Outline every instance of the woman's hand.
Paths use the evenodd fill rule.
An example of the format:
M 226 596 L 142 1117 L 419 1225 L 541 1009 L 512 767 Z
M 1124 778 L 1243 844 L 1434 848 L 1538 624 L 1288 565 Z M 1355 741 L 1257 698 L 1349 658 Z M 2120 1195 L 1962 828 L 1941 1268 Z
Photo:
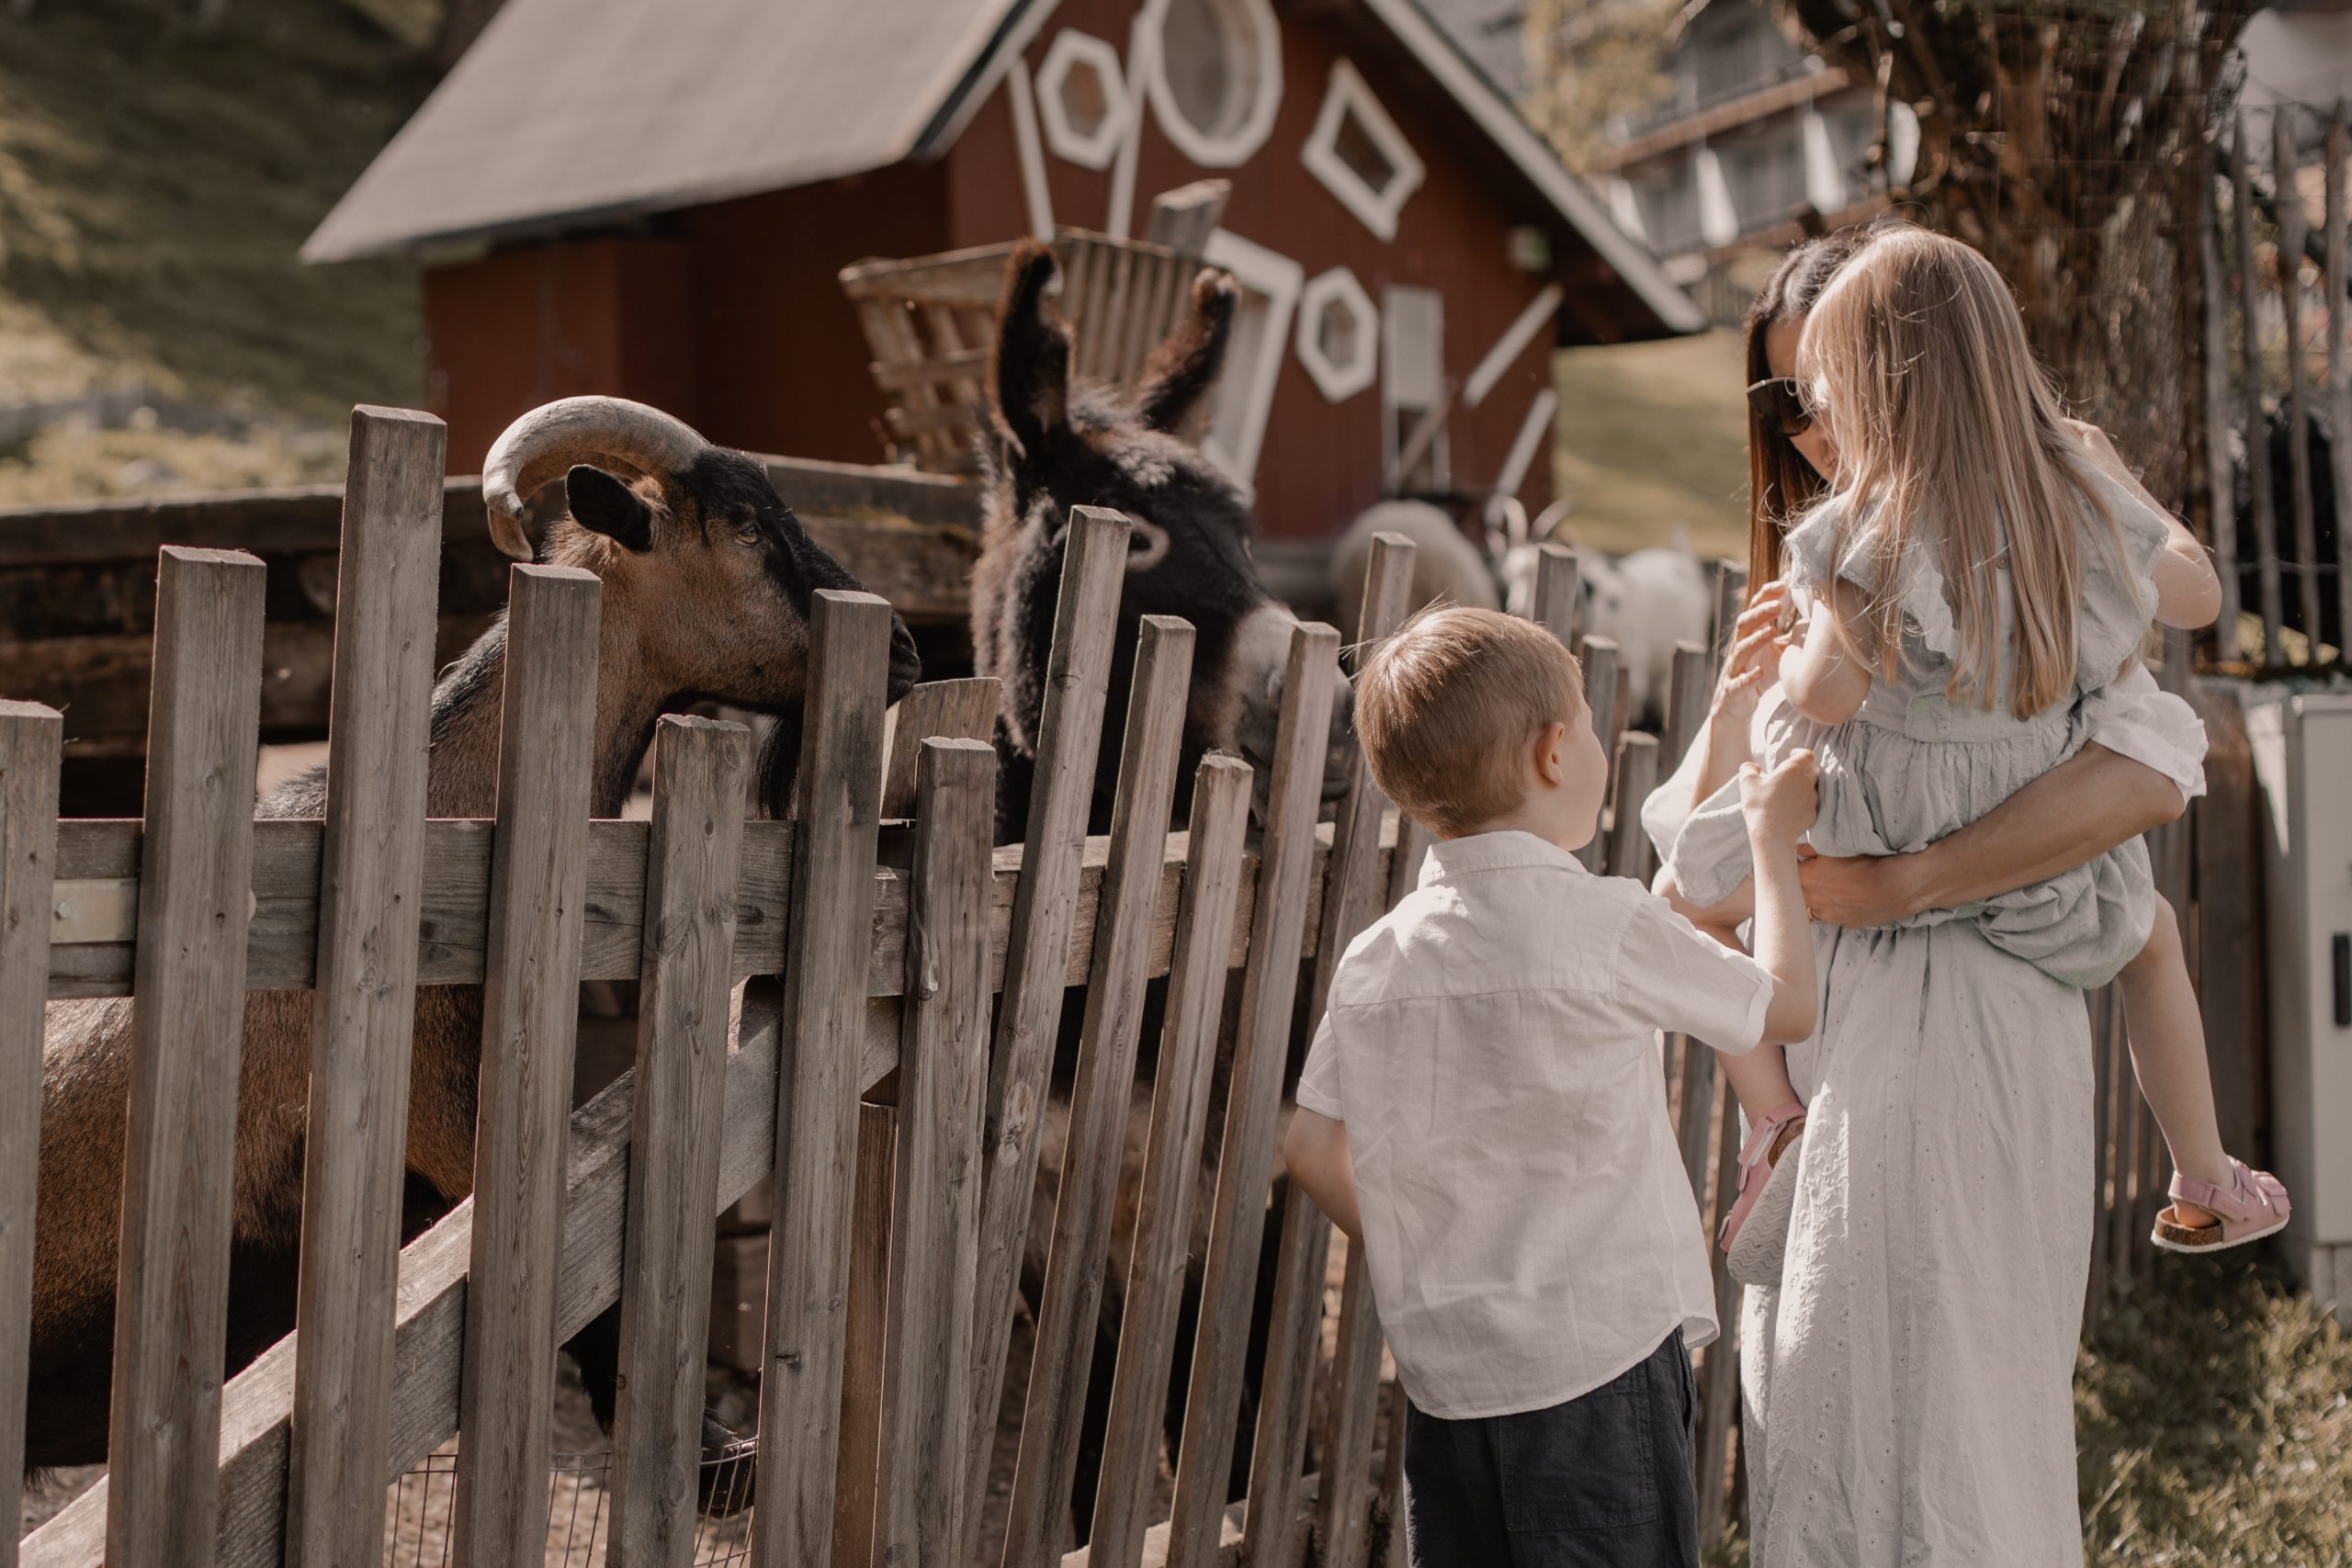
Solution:
M 1762 691 L 1779 678 L 1780 657 L 1790 647 L 1793 605 L 1788 581 L 1780 578 L 1761 586 L 1736 622 L 1734 639 L 1713 694 L 1709 721 L 1718 736 L 1745 748 L 1750 724 Z
M 1925 867 L 1921 855 L 1857 856 L 1816 856 L 1803 851 L 1798 877 L 1808 914 L 1815 921 L 1853 929 L 1865 929 L 1893 924 L 1917 914 L 1929 906 L 1922 902 Z

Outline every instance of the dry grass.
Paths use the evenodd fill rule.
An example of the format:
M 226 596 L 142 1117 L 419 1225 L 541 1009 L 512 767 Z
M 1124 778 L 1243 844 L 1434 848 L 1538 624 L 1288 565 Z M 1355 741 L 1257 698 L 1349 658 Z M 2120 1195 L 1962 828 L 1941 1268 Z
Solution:
M 2352 1340 L 2322 1306 L 2242 1253 L 2212 1259 L 2159 1258 L 2117 1298 L 2078 1359 L 2075 1385 L 2079 1488 L 2086 1560 L 2093 1568 L 2333 1568 L 2352 1563 Z M 1735 1537 L 1706 1554 L 1712 1568 L 1747 1568 L 1746 1542 Z

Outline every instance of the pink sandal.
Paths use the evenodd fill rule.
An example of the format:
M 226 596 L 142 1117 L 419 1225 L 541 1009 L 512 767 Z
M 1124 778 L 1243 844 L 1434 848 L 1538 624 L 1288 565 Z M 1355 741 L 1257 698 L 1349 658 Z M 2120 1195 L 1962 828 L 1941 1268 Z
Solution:
M 1777 1285 L 1780 1281 L 1793 1201 L 1795 1159 L 1771 1160 L 1770 1153 L 1784 1131 L 1805 1116 L 1805 1109 L 1793 1100 L 1768 1115 L 1753 1130 L 1738 1158 L 1739 1188 L 1736 1201 L 1724 1221 L 1718 1240 L 1725 1254 L 1729 1275 L 1747 1285 Z
M 2173 1200 L 2204 1209 L 2216 1216 L 2216 1223 L 2197 1226 L 2183 1225 L 2175 1221 L 2176 1211 L 2169 1207 L 2158 1213 L 2151 1237 L 2157 1247 L 2182 1253 L 2209 1252 L 2245 1244 L 2276 1234 L 2288 1224 L 2291 1206 L 2284 1185 L 2267 1172 L 2254 1170 L 2233 1158 L 2233 1185 L 2226 1190 L 2211 1183 L 2175 1173 L 2168 1190 Z

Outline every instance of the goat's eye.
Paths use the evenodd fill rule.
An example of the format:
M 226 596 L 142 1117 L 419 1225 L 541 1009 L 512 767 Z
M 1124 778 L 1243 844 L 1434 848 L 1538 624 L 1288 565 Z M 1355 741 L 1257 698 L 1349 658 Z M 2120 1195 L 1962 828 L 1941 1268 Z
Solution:
M 748 546 L 754 545 L 760 542 L 763 534 L 756 523 L 745 523 L 738 527 L 734 535 L 739 543 Z

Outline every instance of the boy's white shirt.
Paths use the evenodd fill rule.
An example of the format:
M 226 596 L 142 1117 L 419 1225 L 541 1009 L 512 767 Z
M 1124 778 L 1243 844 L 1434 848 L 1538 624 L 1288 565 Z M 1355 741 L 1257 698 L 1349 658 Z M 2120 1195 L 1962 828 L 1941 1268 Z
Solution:
M 1676 1030 L 1736 1053 L 1758 1043 L 1774 982 L 1761 964 L 1711 940 L 1632 879 L 1594 876 L 1565 850 L 1515 830 L 1441 842 L 1430 848 L 1416 890 L 1353 942 L 1341 960 L 1295 1096 L 1300 1106 L 1347 1124 L 1375 1303 L 1407 1393 L 1426 1414 L 1456 1420 L 1540 1409 L 1590 1393 L 1644 1359 L 1678 1326 L 1694 1348 L 1718 1333 L 1702 1226 L 1667 1111 L 1657 1032 Z

